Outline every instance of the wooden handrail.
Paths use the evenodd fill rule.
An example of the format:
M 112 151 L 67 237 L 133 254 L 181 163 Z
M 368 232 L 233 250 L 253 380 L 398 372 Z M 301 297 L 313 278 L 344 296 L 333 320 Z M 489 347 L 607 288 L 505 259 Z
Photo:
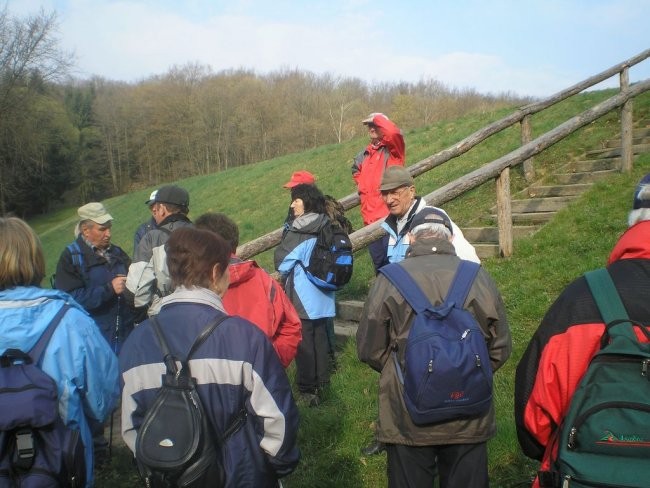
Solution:
M 555 94 L 544 100 L 526 105 L 507 116 L 486 126 L 463 139 L 454 145 L 416 163 L 407 168 L 411 174 L 415 177 L 467 152 L 488 138 L 506 129 L 532 115 L 541 111 L 609 78 L 650 57 L 650 48 L 637 55 L 602 72 Z M 247 259 L 275 246 L 280 242 L 282 235 L 282 229 L 280 228 L 239 246 L 236 254 L 243 259 Z M 353 237 L 359 232 L 365 231 L 361 247 L 363 247 L 376 238 L 380 237 L 383 233 L 377 222 L 352 234 Z M 347 211 L 360 203 L 357 192 L 338 199 Z M 519 150 L 532 145 L 541 138 L 522 146 Z M 570 121 L 568 121 L 548 133 L 550 134 Z M 540 150 L 528 156 L 536 155 Z M 360 248 L 355 243 L 355 249 Z
M 645 80 L 581 113 L 527 144 L 447 184 L 428 194 L 423 197 L 429 205 L 439 206 L 499 176 L 505 168 L 512 167 L 541 152 L 582 127 L 624 104 L 629 100 L 640 94 L 650 90 L 650 80 Z M 382 235 L 384 231 L 380 227 L 380 221 L 355 232 L 350 236 L 355 250 L 360 249 Z

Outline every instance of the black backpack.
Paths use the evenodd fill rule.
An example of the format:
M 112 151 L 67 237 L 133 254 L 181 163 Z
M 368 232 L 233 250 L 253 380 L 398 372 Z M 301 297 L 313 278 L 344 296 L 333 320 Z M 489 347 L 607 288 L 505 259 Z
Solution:
M 40 369 L 41 357 L 62 317 L 70 307 L 65 303 L 52 320 L 36 344 L 28 354 L 18 349 L 7 349 L 0 357 L 0 488 L 84 487 L 86 480 L 86 468 L 83 445 L 79 431 L 66 427 L 59 414 L 57 386 L 54 380 Z
M 135 455 L 139 470 L 148 488 L 177 487 L 188 488 L 211 487 L 219 488 L 225 485 L 221 447 L 228 438 L 244 424 L 246 417 L 246 411 L 242 410 L 223 435 L 218 435 L 206 415 L 200 398 L 196 389 L 196 381 L 191 375 L 189 361 L 194 353 L 210 335 L 228 316 L 224 315 L 207 326 L 193 343 L 185 359 L 180 359 L 172 354 L 156 317 L 152 316 L 150 320 L 163 354 L 166 372 L 162 377 L 162 385 L 153 403 L 146 413 L 136 439 L 136 451 Z M 180 372 L 176 365 L 176 360 L 180 360 L 181 367 Z
M 395 349 L 392 353 L 399 382 L 403 385 L 403 395 L 405 404 L 413 423 L 420 425 L 484 415 L 488 412 L 492 403 L 493 374 L 486 342 L 480 327 L 473 315 L 464 308 L 464 303 L 480 267 L 477 263 L 461 260 L 445 300 L 439 306 L 434 306 L 406 270 L 398 263 L 386 265 L 379 270 L 397 289 L 407 301 L 416 314 L 410 329 L 404 353 L 404 372 L 400 366 Z
M 319 231 L 314 248 L 311 253 L 308 266 L 303 266 L 310 281 L 323 290 L 330 291 L 338 290 L 351 280 L 353 269 L 353 253 L 352 244 L 348 235 L 338 224 L 328 219 Z
M 607 269 L 603 268 L 586 273 L 585 277 L 606 326 L 601 341 L 601 348 L 593 357 L 573 396 L 560 429 L 558 455 L 551 472 L 540 473 L 541 486 L 596 486 L 640 488 L 650 486 L 650 343 L 639 341 L 634 331 L 637 327 L 650 341 L 650 334 L 647 327 L 630 319 Z

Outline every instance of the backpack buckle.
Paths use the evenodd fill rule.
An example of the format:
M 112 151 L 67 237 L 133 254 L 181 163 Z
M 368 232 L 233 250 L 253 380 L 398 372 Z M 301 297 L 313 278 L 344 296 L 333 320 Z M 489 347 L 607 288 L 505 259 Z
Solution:
M 30 469 L 33 463 L 35 454 L 35 449 L 32 430 L 30 429 L 21 429 L 16 432 L 16 445 L 17 459 L 15 463 L 16 466 L 21 469 L 26 470 Z
M 650 359 L 646 359 L 642 361 L 641 376 L 646 377 L 650 380 L 650 378 L 648 375 L 648 371 L 650 368 Z

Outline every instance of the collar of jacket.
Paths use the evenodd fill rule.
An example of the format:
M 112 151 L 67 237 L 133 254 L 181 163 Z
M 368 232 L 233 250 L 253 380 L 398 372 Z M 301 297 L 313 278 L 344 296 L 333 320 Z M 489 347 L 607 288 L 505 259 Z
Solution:
M 161 308 L 168 304 L 177 303 L 194 303 L 208 305 L 222 312 L 226 313 L 220 296 L 208 289 L 199 286 L 189 288 L 182 285 L 176 288 L 174 292 L 167 296 L 162 298 L 161 303 Z
M 294 219 L 291 230 L 300 233 L 312 234 L 318 232 L 324 224 L 327 219 L 327 215 L 311 212 L 310 213 L 306 213 Z
M 423 238 L 425 239 L 420 239 L 411 244 L 406 254 L 406 258 L 424 255 L 443 254 L 456 255 L 455 249 L 452 243 L 448 240 L 436 238 Z
M 624 234 L 619 238 L 608 259 L 608 264 L 623 259 L 650 259 L 650 220 L 639 222 L 626 230 Z
M 420 205 L 422 201 L 422 197 L 416 196 L 412 205 L 409 211 L 406 223 L 400 233 L 400 237 L 404 235 L 410 230 L 411 224 L 413 217 L 417 212 L 420 208 Z M 397 234 L 397 222 L 398 218 L 390 213 L 385 219 L 385 221 L 392 230 Z
M 157 227 L 161 227 L 168 224 L 179 221 L 185 222 L 187 223 L 191 223 L 190 219 L 185 215 L 181 213 L 177 213 L 167 216 Z

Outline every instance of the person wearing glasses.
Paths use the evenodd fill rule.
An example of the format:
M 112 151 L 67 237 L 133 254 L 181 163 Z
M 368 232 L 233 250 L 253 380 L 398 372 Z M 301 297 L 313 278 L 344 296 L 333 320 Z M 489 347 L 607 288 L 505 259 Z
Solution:
M 367 127 L 370 141 L 366 148 L 361 151 L 354 157 L 352 167 L 352 176 L 357 186 L 360 199 L 360 208 L 364 226 L 387 217 L 388 213 L 379 191 L 379 186 L 385 170 L 393 166 L 403 166 L 405 159 L 405 143 L 400 128 L 386 116 L 381 113 L 372 113 L 361 122 Z M 376 271 L 380 268 L 383 258 L 385 243 L 382 239 L 369 244 L 368 249 Z
M 388 233 L 388 239 L 384 248 L 380 267 L 386 264 L 403 261 L 410 244 L 408 233 L 411 228 L 414 215 L 427 206 L 426 201 L 421 197 L 416 196 L 416 191 L 413 178 L 405 167 L 389 167 L 385 172 L 379 188 L 381 197 L 388 210 L 388 215 L 382 224 L 382 228 Z M 450 218 L 453 230 L 452 242 L 458 256 L 462 259 L 481 263 L 474 248 L 465 238 L 461 230 Z

